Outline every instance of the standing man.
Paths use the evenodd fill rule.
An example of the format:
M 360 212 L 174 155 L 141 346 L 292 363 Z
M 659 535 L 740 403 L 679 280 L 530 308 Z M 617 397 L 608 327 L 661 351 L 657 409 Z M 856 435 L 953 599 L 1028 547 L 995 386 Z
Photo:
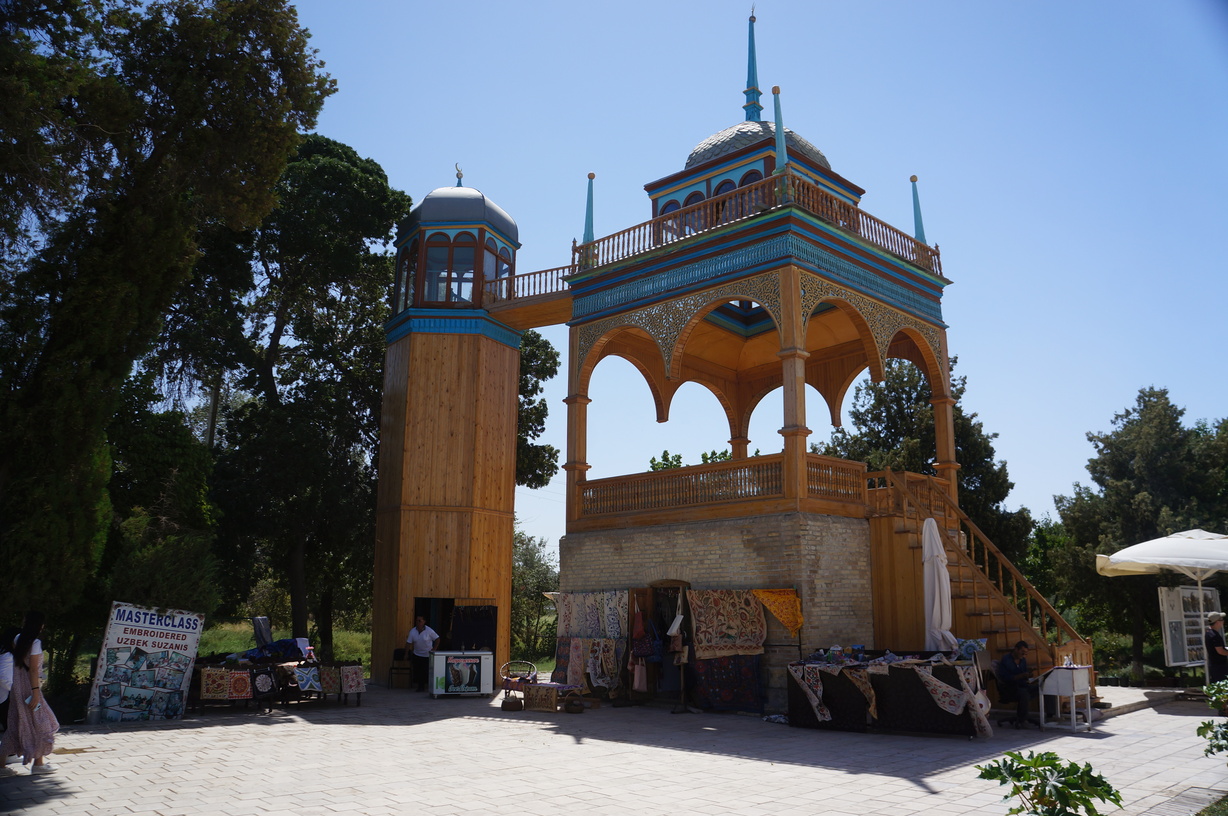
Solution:
M 1208 684 L 1228 679 L 1228 648 L 1226 648 L 1224 635 L 1225 617 L 1224 612 L 1212 612 L 1207 615 L 1207 628 L 1204 636 Z
M 415 625 L 409 632 L 406 642 L 411 655 L 414 679 L 418 686 L 417 691 L 421 692 L 425 691 L 428 678 L 429 660 L 439 638 L 438 634 L 426 624 L 426 619 L 421 616 L 417 616 Z

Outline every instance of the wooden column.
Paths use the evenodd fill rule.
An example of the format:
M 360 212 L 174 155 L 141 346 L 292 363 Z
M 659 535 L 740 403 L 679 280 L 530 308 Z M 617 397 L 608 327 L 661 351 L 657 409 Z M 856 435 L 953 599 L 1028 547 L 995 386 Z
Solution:
M 958 503 L 958 490 L 957 479 L 960 466 L 956 459 L 956 449 L 954 435 L 953 408 L 956 400 L 948 396 L 932 398 L 936 443 L 936 457 L 935 468 L 939 477 L 947 481 L 947 491 L 952 500 Z
M 733 459 L 744 459 L 748 457 L 749 437 L 735 437 L 728 440 L 731 447 L 731 455 Z
M 781 351 L 777 354 L 781 358 L 783 394 L 783 426 L 779 431 L 784 439 L 784 493 L 786 498 L 804 498 L 807 494 L 806 453 L 810 430 L 806 424 L 805 383 L 805 364 L 809 355 L 804 346 L 806 316 L 801 314 L 801 282 L 799 270 L 790 265 L 780 271 L 781 311 Z
M 563 468 L 566 475 L 566 520 L 570 522 L 580 518 L 582 506 L 580 489 L 586 473 L 591 468 L 587 461 L 587 406 L 592 402 L 582 390 L 581 373 L 585 363 L 579 353 L 579 331 L 573 327 L 569 333 L 569 396 L 563 401 L 567 406 L 567 422 L 566 459 Z

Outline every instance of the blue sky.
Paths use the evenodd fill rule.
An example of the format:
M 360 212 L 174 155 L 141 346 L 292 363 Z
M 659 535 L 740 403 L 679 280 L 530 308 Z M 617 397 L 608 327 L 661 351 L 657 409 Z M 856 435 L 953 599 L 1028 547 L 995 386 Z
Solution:
M 1224 358 L 1228 277 L 1228 7 L 1222 0 L 1107 0 L 802 2 L 759 0 L 756 11 L 759 81 L 770 113 L 770 86 L 781 85 L 785 124 L 823 150 L 834 170 L 865 189 L 864 210 L 911 232 L 910 174 L 918 174 L 927 239 L 942 248 L 949 346 L 968 382 L 963 409 L 978 414 L 1016 484 L 1007 505 L 1053 514 L 1052 497 L 1087 479 L 1088 431 L 1105 431 L 1143 386 L 1166 387 L 1189 421 L 1228 417 L 1228 365 Z M 638 2 L 444 2 L 303 0 L 295 5 L 340 91 L 327 102 L 317 130 L 383 165 L 393 185 L 419 200 L 433 188 L 455 184 L 454 167 L 519 222 L 521 272 L 564 265 L 583 230 L 586 175 L 596 173 L 596 234 L 606 235 L 649 219 L 644 184 L 679 170 L 698 141 L 743 119 L 748 3 L 714 0 Z M 701 451 L 727 448 L 728 431 L 714 396 L 692 383 L 677 392 L 669 424 L 655 424 L 649 391 L 628 363 L 610 358 L 598 366 L 591 391 L 589 456 L 592 478 L 642 471 L 664 447 L 697 464 Z M 543 490 L 517 489 L 517 513 L 526 531 L 554 542 L 565 532 L 562 475 Z M 765 399 L 752 420 L 751 449 L 779 450 L 780 401 Z M 564 448 L 566 379 L 562 373 L 548 387 L 551 415 L 545 440 Z M 814 442 L 830 433 L 822 399 L 812 392 L 807 412 Z M 553 326 L 542 333 L 565 353 L 567 329 Z

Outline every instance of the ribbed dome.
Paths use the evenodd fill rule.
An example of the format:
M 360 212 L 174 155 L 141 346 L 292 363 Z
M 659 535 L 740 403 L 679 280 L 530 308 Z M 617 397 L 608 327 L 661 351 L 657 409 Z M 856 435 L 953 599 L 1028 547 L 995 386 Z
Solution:
M 710 136 L 701 142 L 691 151 L 684 168 L 688 169 L 732 153 L 765 140 L 775 140 L 774 123 L 761 121 L 744 121 Z M 794 155 L 799 155 L 820 166 L 830 170 L 830 163 L 818 148 L 786 127 L 785 138 L 787 149 Z
M 485 223 L 515 243 L 519 244 L 517 224 L 504 210 L 476 189 L 462 186 L 440 187 L 427 194 L 412 211 L 405 226 L 408 231 L 421 223 Z

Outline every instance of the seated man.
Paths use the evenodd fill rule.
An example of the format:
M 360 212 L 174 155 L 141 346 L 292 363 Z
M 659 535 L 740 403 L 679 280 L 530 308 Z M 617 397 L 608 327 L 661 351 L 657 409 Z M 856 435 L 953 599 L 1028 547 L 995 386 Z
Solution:
M 1039 695 L 1039 688 L 1028 681 L 1033 670 L 1028 667 L 1027 660 L 1028 644 L 1021 640 L 1016 643 L 1013 650 L 999 661 L 996 675 L 998 683 L 999 698 L 1003 702 L 1016 702 L 1016 713 L 1013 723 L 1018 729 L 1027 725 L 1031 699 Z

